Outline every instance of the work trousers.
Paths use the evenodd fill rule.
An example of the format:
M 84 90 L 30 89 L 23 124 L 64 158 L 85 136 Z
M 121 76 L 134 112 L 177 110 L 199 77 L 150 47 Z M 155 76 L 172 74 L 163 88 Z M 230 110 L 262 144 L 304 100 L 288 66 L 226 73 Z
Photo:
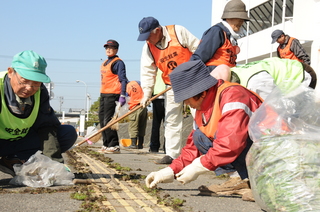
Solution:
M 100 99 L 99 115 L 100 127 L 102 128 L 108 124 L 114 115 L 116 106 L 116 101 L 118 101 L 119 100 L 120 94 L 101 94 Z M 105 129 L 107 130 L 102 131 L 103 143 L 104 147 L 112 147 L 119 146 L 119 141 L 117 131 L 110 128 Z
M 33 129 L 31 128 L 26 136 L 19 140 L 15 141 L 11 141 L 0 139 L 0 156 L 15 156 L 22 160 L 28 160 L 30 156 L 36 153 L 38 150 L 43 151 L 43 143 L 42 143 L 38 133 Z M 70 125 L 60 125 L 57 131 L 57 139 L 60 146 L 61 153 L 65 152 L 72 147 L 75 142 L 77 138 L 77 134 L 75 128 Z
M 158 151 L 160 147 L 160 129 L 162 121 L 164 121 L 165 115 L 164 99 L 158 99 L 158 98 L 152 101 L 153 115 L 152 125 L 150 141 L 150 150 L 153 151 Z
M 246 147 L 238 157 L 230 164 L 228 164 L 224 166 L 218 167 L 215 171 L 216 175 L 218 176 L 222 174 L 237 171 L 241 178 L 243 179 L 248 178 L 248 174 L 246 165 L 245 160 L 246 155 L 252 144 L 252 142 L 248 136 L 247 142 L 247 146 Z M 211 141 L 199 128 L 194 131 L 193 136 L 193 141 L 198 150 L 203 154 L 206 154 L 210 148 L 212 148 L 214 144 L 214 141 Z
M 174 94 L 172 89 L 168 91 L 167 91 L 165 95 L 165 119 L 164 123 L 165 131 L 164 135 L 165 137 L 165 144 L 166 154 L 174 159 L 178 157 L 180 154 L 182 147 L 182 137 L 183 115 L 183 102 L 177 103 L 174 102 Z
M 146 107 L 144 108 L 142 107 L 129 115 L 129 134 L 130 138 L 144 137 L 145 136 L 147 120 L 148 116 Z

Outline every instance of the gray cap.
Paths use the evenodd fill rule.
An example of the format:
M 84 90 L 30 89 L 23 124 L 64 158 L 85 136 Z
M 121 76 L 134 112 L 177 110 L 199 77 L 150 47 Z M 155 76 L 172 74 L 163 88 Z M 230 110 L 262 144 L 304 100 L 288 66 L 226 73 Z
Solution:
M 271 35 L 272 39 L 272 40 L 271 44 L 275 43 L 279 37 L 283 34 L 285 33 L 281 30 L 276 30 L 274 31 L 273 31 Z
M 246 21 L 249 21 L 250 19 L 247 13 L 245 4 L 240 0 L 230 0 L 225 6 L 221 19 L 225 19 L 236 18 L 242 19 Z

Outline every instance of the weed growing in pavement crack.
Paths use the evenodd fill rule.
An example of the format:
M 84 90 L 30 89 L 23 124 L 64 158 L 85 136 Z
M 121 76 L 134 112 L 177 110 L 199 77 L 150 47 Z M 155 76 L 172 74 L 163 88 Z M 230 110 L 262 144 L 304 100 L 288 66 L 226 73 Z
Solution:
M 101 161 L 107 163 L 109 168 L 112 168 L 119 172 L 113 176 L 120 180 L 126 181 L 129 180 L 134 183 L 138 185 L 149 194 L 157 197 L 157 201 L 159 205 L 160 204 L 171 207 L 176 211 L 181 211 L 180 207 L 183 206 L 184 200 L 177 198 L 173 198 L 169 196 L 171 195 L 165 194 L 162 198 L 160 195 L 160 189 L 156 188 L 153 189 L 147 188 L 141 180 L 145 179 L 147 177 L 144 175 L 142 175 L 134 173 L 125 173 L 132 171 L 132 169 L 128 167 L 122 167 L 120 164 L 116 163 L 112 163 L 113 161 L 112 159 L 107 157 L 102 154 L 92 150 L 90 150 L 88 146 L 78 147 L 76 151 L 81 152 L 86 154 L 93 158 Z M 138 167 L 137 171 L 142 171 Z M 88 204 L 85 206 L 89 208 Z
M 89 185 L 79 185 L 78 188 L 78 190 L 73 193 L 70 194 L 70 197 L 77 200 L 83 201 L 83 203 L 81 205 L 82 210 L 78 210 L 78 212 L 90 211 L 110 211 L 110 209 L 105 209 L 100 207 L 101 203 L 106 200 L 106 197 L 104 196 L 97 196 L 95 195 L 93 187 Z
M 146 192 L 152 196 L 156 196 L 157 198 L 157 203 L 163 205 L 168 206 L 173 208 L 177 211 L 181 211 L 180 207 L 184 205 L 182 204 L 187 201 L 181 199 L 169 197 L 171 196 L 168 194 L 166 194 L 161 197 L 160 193 L 161 189 L 162 188 L 149 188 L 144 185 L 141 185 L 141 186 Z

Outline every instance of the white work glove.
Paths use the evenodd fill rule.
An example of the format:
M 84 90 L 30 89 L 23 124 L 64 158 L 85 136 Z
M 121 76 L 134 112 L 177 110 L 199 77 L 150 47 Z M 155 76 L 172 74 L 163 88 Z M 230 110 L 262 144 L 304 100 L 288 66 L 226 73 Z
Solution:
M 198 176 L 206 172 L 209 172 L 210 170 L 204 167 L 201 163 L 200 158 L 202 157 L 197 157 L 192 163 L 187 166 L 182 170 L 178 173 L 176 175 L 176 179 L 183 184 L 189 183 L 190 182 L 196 180 Z
M 144 94 L 144 95 L 140 102 L 140 104 L 144 107 L 146 107 L 148 105 L 148 101 L 150 98 L 152 94 L 152 89 L 150 88 L 146 88 L 143 90 Z
M 151 172 L 147 177 L 145 181 L 148 188 L 153 188 L 159 183 L 169 183 L 173 182 L 174 178 L 174 174 L 173 170 L 169 167 L 166 167 L 166 168 L 160 170 L 156 172 Z

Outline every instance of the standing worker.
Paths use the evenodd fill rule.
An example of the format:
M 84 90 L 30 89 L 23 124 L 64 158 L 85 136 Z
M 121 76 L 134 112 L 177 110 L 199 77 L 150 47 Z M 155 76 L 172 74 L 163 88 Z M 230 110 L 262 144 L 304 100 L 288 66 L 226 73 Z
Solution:
M 99 115 L 100 127 L 102 128 L 107 125 L 112 118 L 115 112 L 116 105 L 116 101 L 118 101 L 122 107 L 126 102 L 126 89 L 127 81 L 125 64 L 117 55 L 119 46 L 118 42 L 114 40 L 108 40 L 104 46 L 108 59 L 103 62 L 101 66 L 101 79 L 100 98 Z M 118 136 L 117 131 L 110 128 L 102 131 L 103 141 L 103 146 L 99 151 L 103 153 L 120 153 L 119 140 Z
M 138 109 L 129 115 L 129 135 L 131 139 L 131 145 L 127 148 L 132 149 L 143 149 L 144 138 L 145 134 L 147 121 L 148 113 L 147 108 L 145 107 L 140 107 L 142 108 Z M 143 91 L 141 87 L 140 86 L 140 82 L 136 81 L 130 81 L 127 85 L 127 92 L 130 99 L 128 103 L 129 105 L 129 109 L 130 111 L 134 109 L 136 107 L 140 105 L 140 102 L 143 97 Z
M 209 67 L 210 71 L 220 64 L 224 64 L 230 67 L 236 66 L 237 55 L 240 51 L 240 47 L 238 45 L 237 40 L 239 37 L 238 33 L 240 32 L 241 27 L 245 21 L 249 21 L 249 17 L 248 17 L 245 4 L 240 0 L 231 0 L 226 4 L 221 18 L 223 21 L 213 26 L 203 33 L 200 44 L 197 49 L 191 57 L 189 61 L 196 60 L 201 60 Z
M 53 109 L 50 105 L 50 98 L 47 89 L 43 83 L 48 83 L 52 80 L 46 75 L 46 71 L 47 64 L 45 59 L 33 51 L 24 51 L 15 55 L 11 64 L 7 71 L 0 72 L 0 91 L 1 95 L 0 108 L 0 171 L 15 176 L 13 165 L 23 163 L 39 150 L 45 155 L 58 162 L 64 163 L 62 153 L 72 147 L 78 137 L 75 128 L 70 125 L 62 125 L 56 116 Z
M 188 105 L 196 110 L 195 121 L 198 127 L 190 133 L 186 145 L 182 150 L 181 155 L 176 159 L 167 167 L 158 171 L 150 173 L 146 179 L 146 183 L 147 187 L 151 188 L 155 187 L 158 183 L 167 183 L 172 182 L 175 178 L 180 182 L 184 184 L 193 181 L 201 174 L 207 173 L 227 164 L 232 164 L 240 175 L 241 179 L 246 179 L 248 176 L 245 160 L 246 155 L 252 143 L 248 133 L 248 125 L 250 117 L 259 107 L 262 103 L 260 97 L 238 84 L 216 79 L 210 75 L 210 73 L 205 65 L 201 60 L 197 60 L 184 63 L 177 67 L 170 75 L 172 86 L 175 96 L 175 101 L 179 102 L 183 101 Z
M 158 20 L 153 17 L 144 17 L 139 23 L 139 33 L 138 41 L 146 41 L 145 45 L 143 46 L 141 60 L 141 85 L 144 92 L 144 96 L 140 103 L 145 107 L 152 94 L 155 82 L 157 72 L 157 68 L 162 71 L 162 77 L 164 82 L 167 86 L 171 85 L 169 74 L 180 64 L 188 61 L 199 44 L 199 40 L 185 28 L 179 25 L 160 26 Z M 164 124 L 165 128 L 165 138 L 166 156 L 159 160 L 155 161 L 158 164 L 171 164 L 172 160 L 179 156 L 182 146 L 182 142 L 183 106 L 183 102 L 174 103 L 174 91 L 170 90 L 165 93 L 165 120 Z
M 288 59 L 297 60 L 300 62 L 307 63 L 305 64 L 310 65 L 311 63 L 309 55 L 307 54 L 305 50 L 302 46 L 298 39 L 295 38 L 285 34 L 282 30 L 276 30 L 271 33 L 272 40 L 271 44 L 275 43 L 275 42 L 279 43 L 279 45 L 277 49 L 277 54 L 279 58 L 283 58 Z

